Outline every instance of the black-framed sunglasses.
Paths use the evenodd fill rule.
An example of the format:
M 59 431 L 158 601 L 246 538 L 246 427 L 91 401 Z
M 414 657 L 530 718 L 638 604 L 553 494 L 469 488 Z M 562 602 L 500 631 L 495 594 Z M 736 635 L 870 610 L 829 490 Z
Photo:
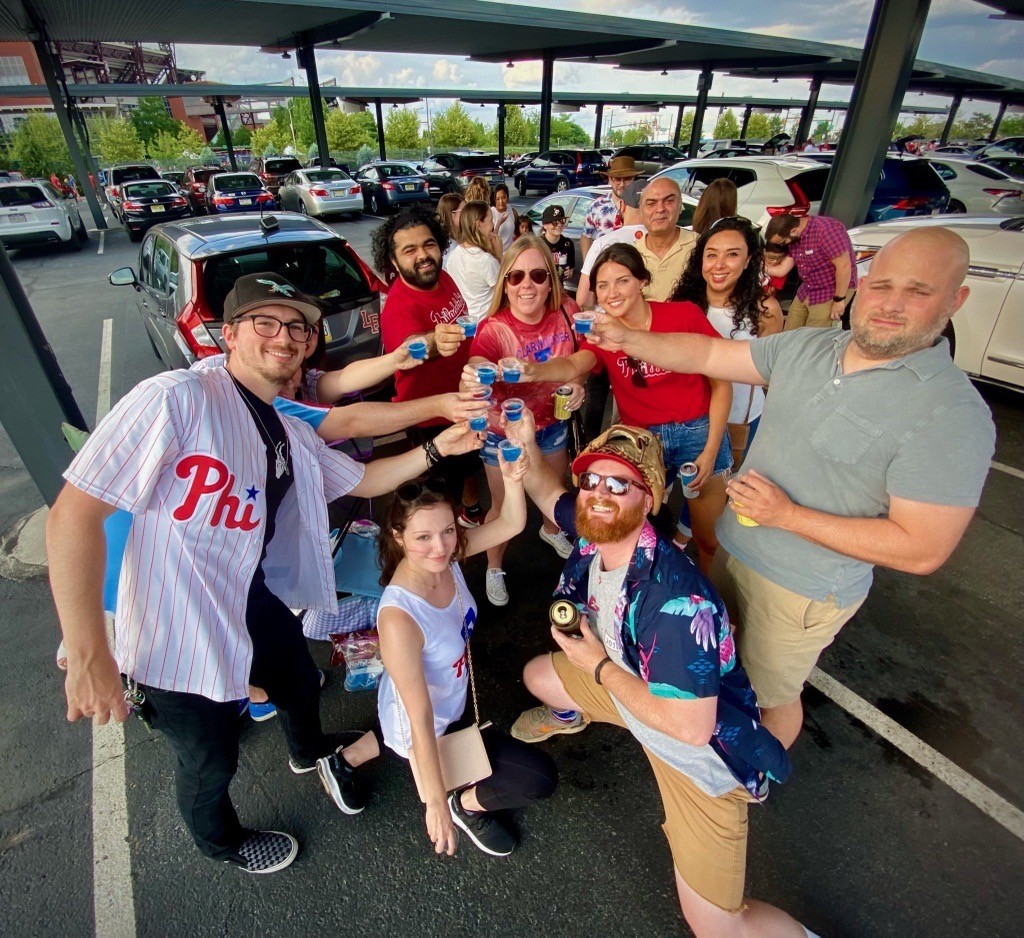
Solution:
M 548 282 L 550 278 L 550 274 L 548 270 L 535 268 L 528 271 L 518 270 L 509 271 L 506 275 L 506 280 L 509 285 L 514 286 L 520 285 L 528 275 L 533 284 L 542 285 Z
M 431 477 L 422 480 L 405 483 L 396 489 L 396 497 L 405 502 L 413 502 L 427 494 L 447 498 L 447 489 L 444 483 Z
M 738 215 L 722 216 L 710 225 L 709 230 L 713 230 L 718 225 L 723 222 L 730 221 L 745 227 L 751 228 L 756 231 L 760 231 L 761 226 L 755 223 L 747 217 Z
M 620 497 L 625 495 L 632 486 L 646 492 L 646 487 L 642 484 L 631 479 L 615 476 L 603 476 L 595 472 L 588 471 L 579 475 L 579 488 L 584 491 L 595 491 L 603 481 L 608 493 L 614 496 Z
M 282 328 L 287 328 L 290 337 L 297 342 L 308 342 L 312 337 L 315 331 L 314 327 L 306 322 L 298 322 L 286 323 L 272 316 L 252 314 L 238 317 L 232 322 L 239 322 L 245 320 L 251 320 L 255 333 L 266 338 L 274 338 L 279 334 Z
M 643 373 L 641 364 L 635 357 L 627 355 L 625 359 L 627 365 L 631 370 L 630 379 L 633 386 L 640 388 L 646 388 L 648 384 L 646 377 Z

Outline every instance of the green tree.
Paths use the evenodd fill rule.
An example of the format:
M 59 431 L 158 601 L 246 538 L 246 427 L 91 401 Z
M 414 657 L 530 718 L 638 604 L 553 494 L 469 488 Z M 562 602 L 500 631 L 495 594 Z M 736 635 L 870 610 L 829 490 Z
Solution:
M 929 139 L 935 138 L 939 137 L 944 125 L 944 121 L 937 121 L 934 117 L 922 114 L 923 115 L 916 115 L 912 121 L 906 126 L 906 132 L 910 134 L 916 134 Z
M 440 110 L 432 121 L 433 141 L 434 145 L 443 149 L 472 146 L 478 143 L 479 127 L 471 118 L 461 102 L 456 101 L 447 107 Z
M 507 149 L 529 149 L 538 145 L 539 137 L 539 115 L 535 113 L 527 116 L 523 108 L 510 104 L 506 109 L 505 132 L 505 143 Z
M 979 112 L 975 112 L 968 118 L 954 121 L 950 139 L 965 140 L 970 140 L 986 138 L 991 130 L 994 120 L 993 116 Z
M 101 121 L 96 124 L 95 144 L 103 161 L 109 164 L 114 164 L 138 160 L 143 158 L 145 151 L 144 145 L 133 123 L 129 120 L 121 118 Z
M 722 139 L 731 139 L 739 137 L 740 126 L 735 114 L 730 107 L 721 112 L 715 126 L 713 134 L 715 138 Z
M 150 145 L 160 133 L 175 133 L 180 125 L 169 113 L 165 104 L 165 99 L 158 97 L 151 96 L 138 98 L 137 107 L 132 112 L 129 119 L 148 154 Z
M 20 125 L 11 138 L 10 147 L 10 156 L 17 164 L 21 172 L 28 177 L 47 177 L 55 171 L 60 177 L 73 172 L 70 156 L 57 118 L 33 113 Z
M 1017 136 L 1024 135 L 1024 115 L 1010 115 L 1003 118 L 998 129 L 997 139 L 1010 136 Z
M 681 124 L 679 138 L 681 147 L 687 147 L 692 131 L 694 116 L 693 110 L 688 110 L 684 112 L 683 119 Z
M 419 120 L 416 112 L 405 108 L 393 109 L 389 111 L 385 120 L 385 141 L 388 146 L 398 149 L 413 149 L 419 145 Z
M 271 139 L 262 150 L 262 155 L 266 157 L 278 156 L 280 152 Z
M 648 142 L 652 139 L 654 132 L 654 124 L 647 122 L 641 122 L 633 126 L 613 129 L 608 135 L 608 141 L 611 146 L 621 146 L 634 145 Z M 692 126 L 692 115 L 690 120 Z
M 831 134 L 831 122 L 827 120 L 822 120 L 817 122 L 813 131 L 812 135 L 816 140 L 821 141 L 827 139 Z
M 769 115 L 758 112 L 752 112 L 749 119 L 746 134 L 746 138 L 756 140 L 766 139 L 774 135 Z
M 560 145 L 581 146 L 589 146 L 592 141 L 590 135 L 577 123 L 566 115 L 552 115 L 550 135 L 552 142 L 556 142 Z
M 255 154 L 262 155 L 269 144 L 273 144 L 275 148 L 275 153 L 279 153 L 286 146 L 290 145 L 290 134 L 286 135 L 278 124 L 272 122 L 257 128 L 252 132 L 250 144 Z
M 246 125 L 241 125 L 232 130 L 232 141 L 234 146 L 240 147 L 249 146 L 251 142 L 251 132 Z
M 347 152 L 356 151 L 362 146 L 375 146 L 377 141 L 376 121 L 370 112 L 347 113 L 333 108 L 327 115 L 325 123 L 329 150 L 333 152 Z

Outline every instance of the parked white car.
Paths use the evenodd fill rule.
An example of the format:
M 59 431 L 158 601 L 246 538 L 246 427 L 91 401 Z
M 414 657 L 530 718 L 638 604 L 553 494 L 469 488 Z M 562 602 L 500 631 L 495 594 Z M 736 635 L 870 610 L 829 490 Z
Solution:
M 45 244 L 66 244 L 78 251 L 88 239 L 88 234 L 76 200 L 63 198 L 48 181 L 37 180 L 0 183 L 0 241 L 8 248 Z
M 929 162 L 939 175 L 950 192 L 948 213 L 995 213 L 1013 215 L 1024 214 L 1024 186 L 999 168 L 969 159 L 950 157 L 937 158 L 929 154 Z
M 356 219 L 362 214 L 364 203 L 361 186 L 344 171 L 334 168 L 308 168 L 290 173 L 283 182 L 278 193 L 282 208 L 295 211 L 315 217 L 338 213 L 347 213 Z
M 831 167 L 816 161 L 797 157 L 737 157 L 721 160 L 696 159 L 683 161 L 657 174 L 655 178 L 667 176 L 678 182 L 683 194 L 698 198 L 709 183 L 718 178 L 728 178 L 736 184 L 738 191 L 738 212 L 764 228 L 773 215 L 788 213 L 796 215 L 817 214 Z
M 872 257 L 893 237 L 919 227 L 944 226 L 962 236 L 969 245 L 971 260 L 966 282 L 971 292 L 964 305 L 954 316 L 947 331 L 956 365 L 973 378 L 1024 391 L 1024 214 L 1016 216 L 971 215 L 914 217 L 860 226 L 849 231 L 857 258 L 859 277 L 868 271 Z

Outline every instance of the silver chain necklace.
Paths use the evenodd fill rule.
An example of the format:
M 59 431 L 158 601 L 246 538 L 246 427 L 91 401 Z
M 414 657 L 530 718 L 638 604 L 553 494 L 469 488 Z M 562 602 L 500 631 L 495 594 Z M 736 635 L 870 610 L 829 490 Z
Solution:
M 248 399 L 237 379 L 231 376 L 234 383 L 244 404 L 258 423 L 258 429 L 265 442 L 274 447 L 275 457 L 275 476 L 278 480 L 288 473 L 288 457 L 289 453 L 287 441 L 287 434 L 284 441 L 275 444 L 272 436 L 267 429 L 258 412 Z

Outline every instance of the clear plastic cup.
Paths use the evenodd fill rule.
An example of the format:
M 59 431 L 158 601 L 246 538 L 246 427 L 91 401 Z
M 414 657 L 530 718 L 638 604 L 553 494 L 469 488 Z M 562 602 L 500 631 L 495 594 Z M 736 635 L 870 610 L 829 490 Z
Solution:
M 456 323 L 461 329 L 465 338 L 471 338 L 475 336 L 477 329 L 477 322 L 473 317 L 467 316 L 457 318 Z
M 496 366 L 489 363 L 482 363 L 475 366 L 478 381 L 483 385 L 491 385 L 495 382 L 497 374 Z
M 468 422 L 471 430 L 475 432 L 481 432 L 486 430 L 488 426 L 488 415 L 485 413 L 470 418 Z
M 596 318 L 595 314 L 591 312 L 581 312 L 573 314 L 573 327 L 576 332 L 581 335 L 585 335 L 590 333 L 594 322 Z
M 427 341 L 421 338 L 417 338 L 408 344 L 408 350 L 411 357 L 417 360 L 424 360 L 427 356 Z
M 506 419 L 510 422 L 515 422 L 521 419 L 522 413 L 525 405 L 523 400 L 519 398 L 509 398 L 503 402 L 501 406 Z
M 511 463 L 519 459 L 522 453 L 522 448 L 520 444 L 510 440 L 506 439 L 498 443 L 498 448 L 506 462 Z
M 503 381 L 507 383 L 518 383 L 524 370 L 522 362 L 513 357 L 500 359 L 499 364 Z

